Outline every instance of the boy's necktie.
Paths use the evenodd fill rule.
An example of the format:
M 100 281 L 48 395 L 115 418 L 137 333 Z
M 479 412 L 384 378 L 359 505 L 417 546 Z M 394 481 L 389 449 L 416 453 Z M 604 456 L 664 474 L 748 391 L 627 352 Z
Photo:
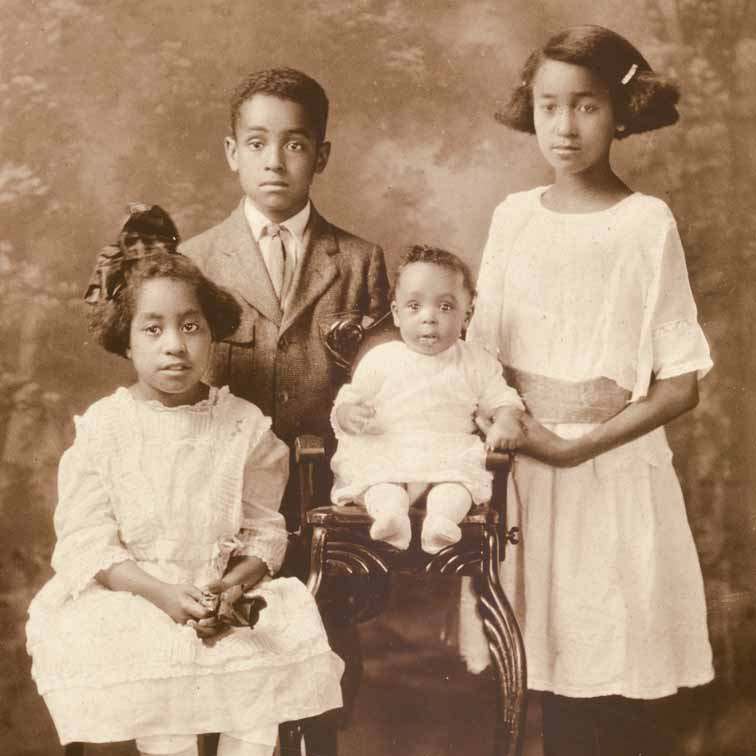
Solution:
M 287 227 L 272 223 L 266 226 L 266 233 L 269 238 L 268 254 L 269 270 L 274 289 L 282 306 L 283 306 L 293 275 L 293 266 L 287 254 L 287 250 L 283 240 L 288 231 Z

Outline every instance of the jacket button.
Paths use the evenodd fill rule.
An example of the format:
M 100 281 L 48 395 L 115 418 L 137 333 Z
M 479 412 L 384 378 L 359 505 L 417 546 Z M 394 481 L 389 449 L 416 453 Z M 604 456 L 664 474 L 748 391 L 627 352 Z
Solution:
M 287 392 L 283 390 L 278 392 L 278 399 L 281 404 L 284 404 L 288 402 L 289 396 Z
M 289 346 L 289 342 L 286 337 L 281 337 L 278 342 L 278 349 L 282 351 L 286 351 L 287 350 Z

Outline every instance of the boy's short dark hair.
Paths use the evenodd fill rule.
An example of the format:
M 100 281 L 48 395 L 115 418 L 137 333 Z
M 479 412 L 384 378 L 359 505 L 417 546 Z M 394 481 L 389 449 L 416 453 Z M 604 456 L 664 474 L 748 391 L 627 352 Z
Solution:
M 241 81 L 233 92 L 230 102 L 230 122 L 232 135 L 235 135 L 240 112 L 243 104 L 257 94 L 262 94 L 293 101 L 301 105 L 310 119 L 318 141 L 322 143 L 325 139 L 329 108 L 329 103 L 325 91 L 319 83 L 302 72 L 291 68 L 274 68 L 253 72 Z
M 124 275 L 126 283 L 112 298 L 99 300 L 88 308 L 89 327 L 97 342 L 109 352 L 126 357 L 129 346 L 131 324 L 137 295 L 142 284 L 149 279 L 164 278 L 186 282 L 194 287 L 202 311 L 210 327 L 213 341 L 220 341 L 230 335 L 238 328 L 241 317 L 241 308 L 232 295 L 209 280 L 190 259 L 180 253 L 159 252 L 148 257 L 133 259 Z
M 403 270 L 412 263 L 429 263 L 462 275 L 464 289 L 469 293 L 472 302 L 475 296 L 475 284 L 470 269 L 464 261 L 456 255 L 441 248 L 425 245 L 413 245 L 406 252 L 400 261 L 397 271 L 392 297 L 393 298 L 399 285 Z
M 641 53 L 624 37 L 604 27 L 592 25 L 582 25 L 565 29 L 549 39 L 545 45 L 531 54 L 522 69 L 520 84 L 515 87 L 506 106 L 494 115 L 496 120 L 515 130 L 534 134 L 532 83 L 536 73 L 544 61 L 551 60 L 577 65 L 587 68 L 600 77 L 608 87 L 617 122 L 624 125 L 624 130 L 616 132 L 616 138 L 621 139 L 633 134 L 655 130 L 675 123 L 680 119 L 676 105 L 679 99 L 679 89 L 675 84 L 656 74 Z

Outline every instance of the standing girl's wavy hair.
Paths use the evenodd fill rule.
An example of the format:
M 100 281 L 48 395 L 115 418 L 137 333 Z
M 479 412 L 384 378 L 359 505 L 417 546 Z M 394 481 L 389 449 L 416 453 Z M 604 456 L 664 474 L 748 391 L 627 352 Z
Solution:
M 515 87 L 506 106 L 495 114 L 496 120 L 513 129 L 534 134 L 532 82 L 543 61 L 552 60 L 581 66 L 590 70 L 602 79 L 608 87 L 617 123 L 625 127 L 616 133 L 616 138 L 621 139 L 630 135 L 654 130 L 676 123 L 680 117 L 676 106 L 679 99 L 679 90 L 674 83 L 656 74 L 637 48 L 622 36 L 604 27 L 592 25 L 582 25 L 565 29 L 549 39 L 545 45 L 531 54 L 522 69 L 520 84 Z

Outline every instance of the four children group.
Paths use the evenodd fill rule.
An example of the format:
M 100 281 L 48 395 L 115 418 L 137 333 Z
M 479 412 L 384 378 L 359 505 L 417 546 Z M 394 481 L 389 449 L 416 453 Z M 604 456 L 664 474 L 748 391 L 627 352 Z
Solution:
M 610 167 L 612 141 L 677 122 L 677 92 L 626 39 L 603 27 L 581 26 L 563 30 L 530 56 L 499 121 L 534 135 L 555 176 L 552 184 L 510 196 L 495 210 L 476 288 L 466 264 L 445 250 L 415 244 L 401 262 L 391 297 L 382 249 L 327 222 L 310 201 L 311 183 L 329 162 L 328 99 L 318 83 L 295 69 L 267 69 L 245 78 L 232 98 L 226 158 L 245 195 L 225 221 L 181 245 L 173 221 L 158 207 L 133 207 L 116 243 L 100 253 L 87 297 L 92 331 L 105 349 L 132 360 L 137 381 L 94 403 L 77 421 L 76 441 L 61 459 L 53 577 L 32 602 L 27 632 L 35 679 L 63 742 L 135 739 L 141 754 L 197 754 L 197 733 L 221 732 L 220 755 L 271 756 L 279 722 L 304 719 L 311 724 L 309 748 L 317 754 L 320 716 L 351 700 L 359 678 L 359 642 L 353 627 L 319 612 L 285 555 L 298 510 L 288 448 L 302 432 L 325 438 L 335 478 L 317 482 L 335 503 L 361 502 L 374 520 L 370 535 L 403 550 L 409 543 L 408 509 L 419 496 L 428 496 L 421 548 L 433 554 L 460 540 L 459 524 L 473 504 L 490 499 L 490 476 L 483 467 L 487 447 L 517 451 L 508 494 L 524 538 L 501 574 L 525 636 L 530 688 L 543 692 L 545 756 L 670 753 L 639 723 L 653 701 L 713 679 L 701 573 L 662 425 L 698 403 L 697 381 L 712 365 L 697 318 L 675 219 L 662 201 L 629 189 Z M 348 381 L 330 356 L 323 335 L 339 315 L 377 320 L 390 309 L 399 337 L 366 353 Z M 486 668 L 489 654 L 467 586 L 460 599 L 460 647 L 471 671 Z M 255 628 L 228 627 L 223 611 L 242 591 L 265 604 Z

